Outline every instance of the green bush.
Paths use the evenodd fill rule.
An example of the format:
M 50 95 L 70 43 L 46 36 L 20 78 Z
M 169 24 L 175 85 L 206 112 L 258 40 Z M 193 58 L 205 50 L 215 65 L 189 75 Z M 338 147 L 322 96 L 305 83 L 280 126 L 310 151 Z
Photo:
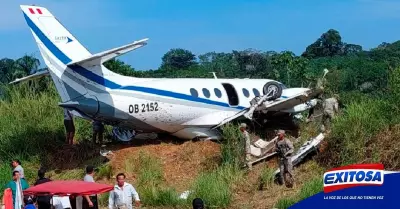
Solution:
M 223 143 L 221 145 L 221 152 L 222 164 L 225 165 L 232 165 L 238 167 L 242 166 L 244 162 L 244 160 L 245 142 L 240 131 L 239 130 L 237 125 L 234 125 L 230 123 L 227 124 L 222 127 L 223 134 L 222 132 Z
M 330 145 L 330 152 L 335 151 L 339 158 L 334 160 L 338 165 L 345 165 L 359 162 L 365 159 L 366 152 L 365 147 L 378 132 L 390 124 L 391 119 L 387 112 L 388 105 L 387 101 L 376 99 L 367 99 L 362 99 L 362 102 L 357 102 L 349 104 L 345 110 L 343 115 L 338 117 L 334 121 L 332 128 L 332 135 L 328 138 L 328 142 Z
M 232 202 L 234 185 L 243 179 L 243 172 L 241 168 L 244 158 L 244 141 L 237 125 L 229 123 L 223 126 L 223 142 L 221 145 L 221 165 L 216 169 L 209 172 L 204 172 L 200 174 L 193 184 L 188 200 L 192 200 L 197 197 L 202 198 L 206 206 L 212 208 L 227 207 Z

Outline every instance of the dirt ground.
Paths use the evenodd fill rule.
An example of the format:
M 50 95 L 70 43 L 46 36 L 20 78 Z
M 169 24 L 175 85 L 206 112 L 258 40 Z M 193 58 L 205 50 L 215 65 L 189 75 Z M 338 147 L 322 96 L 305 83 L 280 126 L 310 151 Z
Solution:
M 195 142 L 189 141 L 182 143 L 165 143 L 137 146 L 122 145 L 112 148 L 114 155 L 110 161 L 113 168 L 113 173 L 123 172 L 125 168 L 125 160 L 130 156 L 137 156 L 141 152 L 145 152 L 159 159 L 162 163 L 164 179 L 168 186 L 175 188 L 179 192 L 185 192 L 199 173 L 217 167 L 220 156 L 220 144 L 210 141 L 203 141 Z M 273 158 L 268 161 L 259 163 L 254 166 L 252 171 L 246 172 L 245 181 L 235 186 L 234 193 L 234 199 L 232 204 L 232 208 L 272 208 L 279 199 L 293 195 L 300 189 L 303 184 L 313 176 L 322 175 L 320 167 L 313 161 L 307 162 L 295 169 L 295 175 L 296 181 L 294 187 L 290 189 L 283 186 L 274 184 L 263 190 L 259 190 L 259 178 L 264 165 L 277 170 L 277 159 Z M 127 173 L 128 181 L 135 181 L 136 173 Z
M 111 164 L 113 168 L 113 173 L 124 172 L 125 166 L 125 160 L 130 156 L 137 156 L 142 152 L 150 154 L 160 160 L 163 167 L 163 172 L 164 178 L 168 186 L 171 186 L 179 192 L 186 191 L 190 185 L 191 181 L 195 179 L 197 175 L 202 171 L 212 168 L 213 166 L 217 166 L 220 152 L 220 145 L 217 143 L 209 141 L 205 141 L 193 142 L 189 141 L 182 144 L 178 144 L 164 143 L 156 145 L 149 145 L 133 147 L 128 147 L 120 149 L 116 148 L 113 148 L 115 157 L 111 158 Z M 136 173 L 128 173 L 127 178 L 133 180 L 135 180 Z

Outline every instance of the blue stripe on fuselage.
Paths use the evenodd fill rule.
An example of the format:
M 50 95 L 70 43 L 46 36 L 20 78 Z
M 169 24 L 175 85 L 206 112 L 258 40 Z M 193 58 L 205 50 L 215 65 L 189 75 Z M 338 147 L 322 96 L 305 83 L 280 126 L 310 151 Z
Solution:
M 157 89 L 145 87 L 135 86 L 122 86 L 118 84 L 96 74 L 80 66 L 76 65 L 74 66 L 69 66 L 70 69 L 84 77 L 101 85 L 110 89 L 119 89 L 136 91 L 163 96 L 186 100 L 196 102 L 204 103 L 212 105 L 216 105 L 224 107 L 231 107 L 230 105 L 229 104 L 192 96 L 180 93 Z M 33 22 L 27 15 L 23 12 L 25 20 L 26 20 L 29 27 L 33 30 L 36 35 L 43 43 L 56 58 L 66 65 L 72 61 L 69 57 L 62 52 L 58 47 L 51 42 L 47 37 Z M 242 106 L 233 107 L 232 108 L 238 109 L 242 109 L 247 108 Z M 283 98 L 288 98 L 285 96 L 280 96 Z

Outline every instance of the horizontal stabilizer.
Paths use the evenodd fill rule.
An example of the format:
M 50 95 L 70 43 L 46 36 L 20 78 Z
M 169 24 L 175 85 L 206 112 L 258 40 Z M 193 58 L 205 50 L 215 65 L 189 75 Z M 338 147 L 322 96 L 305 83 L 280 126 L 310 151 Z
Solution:
M 45 71 L 40 71 L 28 76 L 22 78 L 18 78 L 15 80 L 9 83 L 9 84 L 13 84 L 25 81 L 37 79 L 41 77 L 49 75 L 49 71 L 47 70 L 43 70 Z
M 91 66 L 100 65 L 105 62 L 119 56 L 136 49 L 144 46 L 148 44 L 145 42 L 149 39 L 147 38 L 119 47 L 109 50 L 92 55 L 84 59 L 68 63 L 69 66 L 72 65 Z

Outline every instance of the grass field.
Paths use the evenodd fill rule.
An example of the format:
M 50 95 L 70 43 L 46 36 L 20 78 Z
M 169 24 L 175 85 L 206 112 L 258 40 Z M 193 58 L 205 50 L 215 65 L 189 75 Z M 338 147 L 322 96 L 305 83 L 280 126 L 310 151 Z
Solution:
M 53 86 L 48 90 L 40 92 L 33 91 L 27 84 L 5 90 L 5 97 L 0 103 L 0 190 L 11 178 L 11 169 L 8 163 L 13 159 L 20 159 L 30 184 L 36 180 L 36 170 L 43 166 L 49 170 L 48 175 L 53 179 L 82 179 L 85 165 L 94 164 L 100 167 L 96 177 L 101 182 L 113 184 L 115 173 L 123 170 L 130 175 L 129 181 L 134 183 L 141 196 L 144 205 L 149 208 L 190 208 L 191 200 L 195 197 L 202 197 L 209 208 L 268 208 L 272 207 L 285 208 L 322 190 L 322 173 L 328 168 L 352 163 L 383 162 L 388 169 L 400 169 L 400 155 L 398 151 L 400 131 L 398 108 L 397 80 L 392 78 L 391 89 L 393 96 L 378 98 L 359 95 L 346 104 L 346 108 L 333 123 L 331 135 L 326 138 L 326 150 L 308 162 L 295 169 L 296 183 L 294 188 L 290 189 L 274 184 L 272 174 L 277 165 L 274 161 L 258 164 L 251 173 L 240 168 L 243 160 L 243 142 L 235 124 L 228 124 L 224 129 L 224 142 L 218 146 L 218 152 L 209 152 L 205 158 L 200 158 L 201 154 L 218 145 L 196 143 L 172 144 L 162 143 L 150 146 L 136 147 L 126 147 L 119 152 L 118 161 L 105 162 L 98 154 L 98 150 L 91 148 L 88 142 L 91 137 L 90 121 L 76 120 L 76 138 L 79 144 L 72 147 L 63 144 L 64 133 L 62 109 L 57 106 L 59 99 Z M 296 148 L 306 139 L 317 134 L 318 124 L 302 124 L 301 139 Z M 103 207 L 107 205 L 108 195 L 100 195 L 100 202 Z M 187 200 L 180 199 L 179 195 L 186 190 L 191 191 Z M 132 155 L 126 156 L 121 153 L 135 149 Z M 393 71 L 394 75 L 400 74 L 400 69 Z M 198 150 L 206 146 L 206 150 Z M 142 149 L 149 152 L 136 151 Z M 180 172 L 174 173 L 174 168 Z

